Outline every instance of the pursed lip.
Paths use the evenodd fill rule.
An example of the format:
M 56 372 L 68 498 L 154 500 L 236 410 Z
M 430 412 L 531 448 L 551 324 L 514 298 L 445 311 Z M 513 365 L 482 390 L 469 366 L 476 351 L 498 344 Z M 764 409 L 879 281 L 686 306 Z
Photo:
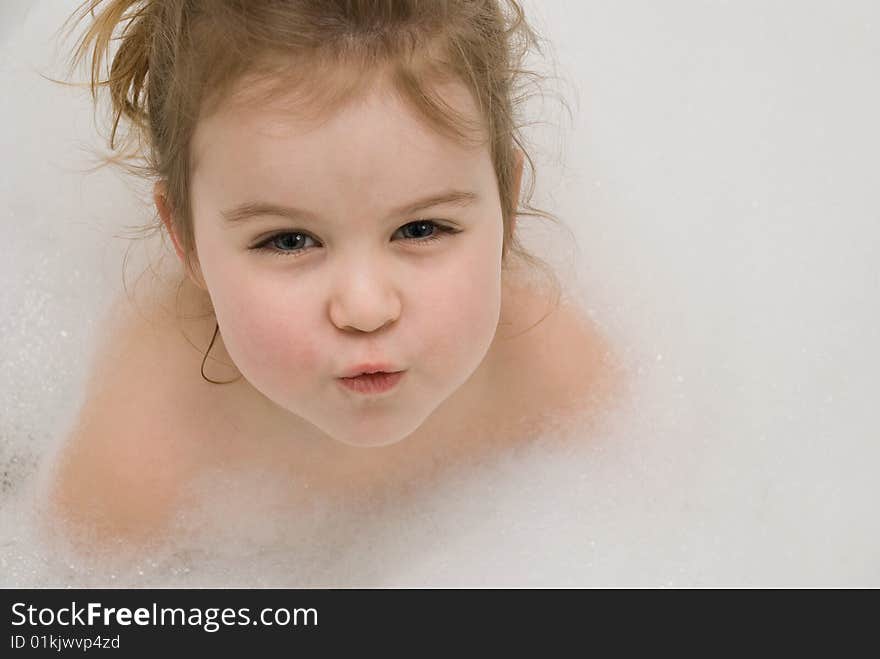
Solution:
M 360 376 L 358 375 L 382 372 L 389 373 L 399 372 L 401 369 L 390 364 L 386 363 L 365 363 L 347 369 L 344 374 L 338 377 L 345 378 L 350 378 Z

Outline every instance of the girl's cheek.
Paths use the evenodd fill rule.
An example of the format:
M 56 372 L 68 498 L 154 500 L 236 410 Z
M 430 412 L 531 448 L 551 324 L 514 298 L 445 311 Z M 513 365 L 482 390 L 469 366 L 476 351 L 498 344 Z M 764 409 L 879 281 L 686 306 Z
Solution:
M 320 360 L 320 351 L 315 343 L 316 331 L 309 323 L 315 312 L 308 308 L 309 301 L 302 297 L 292 296 L 296 304 L 286 304 L 276 295 L 268 294 L 266 285 L 255 288 L 243 286 L 234 288 L 235 293 L 215 306 L 219 314 L 221 305 L 225 312 L 222 326 L 227 350 L 239 369 L 250 379 L 258 380 L 269 384 L 276 381 L 289 383 L 303 376 L 313 377 L 329 367 Z
M 426 340 L 424 357 L 441 363 L 449 357 L 480 352 L 484 341 L 490 339 L 496 327 L 500 308 L 500 287 L 496 285 L 491 275 L 476 269 L 464 276 L 460 273 L 445 279 L 443 287 L 437 290 L 432 302 L 421 309 L 422 335 Z M 448 361 L 446 367 L 461 366 L 454 361 Z
M 289 313 L 265 312 L 252 314 L 249 331 L 242 337 L 244 349 L 250 362 L 267 375 L 274 373 L 282 373 L 287 381 L 294 380 L 303 375 L 313 376 L 328 368 L 320 362 L 318 349 L 314 342 L 316 334 L 314 329 L 308 326 L 303 314 L 297 315 Z

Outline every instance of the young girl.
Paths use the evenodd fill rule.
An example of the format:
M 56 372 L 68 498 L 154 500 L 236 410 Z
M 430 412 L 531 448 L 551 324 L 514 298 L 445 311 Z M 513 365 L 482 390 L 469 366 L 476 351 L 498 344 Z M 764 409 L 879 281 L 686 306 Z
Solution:
M 286 514 L 314 497 L 365 496 L 420 482 L 440 467 L 484 458 L 538 434 L 548 418 L 597 409 L 612 389 L 611 364 L 602 341 L 583 316 L 529 276 L 540 263 L 517 243 L 517 221 L 546 215 L 519 200 L 525 153 L 516 123 L 522 60 L 535 38 L 516 2 L 500 0 L 209 0 L 88 0 L 73 16 L 93 18 L 75 53 L 74 65 L 92 48 L 92 93 L 109 86 L 115 115 L 111 149 L 120 119 L 131 121 L 134 151 L 148 163 L 138 171 L 153 181 L 158 218 L 177 255 L 164 277 L 149 283 L 138 301 L 122 295 L 113 308 L 79 417 L 60 451 L 47 502 L 55 530 L 134 543 L 163 536 L 173 516 L 195 506 L 192 484 L 220 474 L 259 473 L 285 484 L 276 494 Z M 99 70 L 117 26 L 125 24 L 105 82 Z

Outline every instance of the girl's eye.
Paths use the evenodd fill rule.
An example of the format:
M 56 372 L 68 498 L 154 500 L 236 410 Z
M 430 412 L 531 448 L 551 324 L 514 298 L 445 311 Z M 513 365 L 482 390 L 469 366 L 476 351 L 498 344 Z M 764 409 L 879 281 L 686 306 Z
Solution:
M 304 232 L 291 232 L 280 232 L 272 235 L 250 248 L 282 256 L 297 256 L 305 252 L 304 242 L 310 240 L 314 242 L 313 238 Z M 429 243 L 438 240 L 445 234 L 452 234 L 459 233 L 459 231 L 430 220 L 419 220 L 405 225 L 398 230 L 406 234 L 408 228 L 416 237 L 406 238 L 409 243 L 421 244 Z

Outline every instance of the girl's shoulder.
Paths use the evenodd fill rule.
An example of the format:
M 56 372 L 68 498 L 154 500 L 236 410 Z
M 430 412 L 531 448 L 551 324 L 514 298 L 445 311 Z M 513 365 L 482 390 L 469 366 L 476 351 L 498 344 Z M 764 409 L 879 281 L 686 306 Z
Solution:
M 200 357 L 168 310 L 168 291 L 156 289 L 159 294 L 145 303 L 120 292 L 103 321 L 88 377 L 83 403 L 54 460 L 45 500 L 53 526 L 104 538 L 147 538 L 164 527 L 185 493 L 184 486 L 201 460 L 205 434 L 198 411 L 205 408 L 205 391 L 200 385 Z
M 511 330 L 499 329 L 503 333 L 498 342 L 499 380 L 505 383 L 505 405 L 528 425 L 539 428 L 549 418 L 599 414 L 609 402 L 622 383 L 608 339 L 597 327 L 580 305 L 562 296 L 558 299 L 544 288 L 527 284 L 511 284 L 507 290 L 510 300 L 509 309 Z

